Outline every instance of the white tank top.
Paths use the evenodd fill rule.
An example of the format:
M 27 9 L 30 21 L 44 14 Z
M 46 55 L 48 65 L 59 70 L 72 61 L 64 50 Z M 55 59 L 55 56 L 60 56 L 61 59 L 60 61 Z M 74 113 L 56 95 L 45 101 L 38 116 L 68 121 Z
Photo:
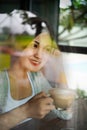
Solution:
M 21 105 L 22 105 L 32 98 L 33 95 L 34 97 L 34 88 L 32 86 L 32 96 L 30 96 L 24 99 L 20 100 L 16 100 L 11 97 L 10 90 L 10 83 L 8 73 L 6 72 L 7 77 L 8 81 L 8 93 L 5 107 L 3 112 L 7 112 Z
M 32 89 L 32 95 L 24 99 L 20 100 L 16 100 L 11 97 L 10 90 L 10 84 L 9 77 L 7 71 L 6 72 L 7 81 L 8 83 L 7 84 L 8 88 L 8 92 L 6 100 L 6 103 L 4 108 L 2 112 L 3 113 L 7 112 L 19 106 L 24 104 L 29 100 L 36 94 L 42 91 L 48 92 L 48 91 L 51 87 L 47 80 L 46 79 L 43 75 L 42 73 L 38 72 L 39 73 L 35 72 L 31 73 L 29 72 L 27 73 L 29 81 L 30 81 Z

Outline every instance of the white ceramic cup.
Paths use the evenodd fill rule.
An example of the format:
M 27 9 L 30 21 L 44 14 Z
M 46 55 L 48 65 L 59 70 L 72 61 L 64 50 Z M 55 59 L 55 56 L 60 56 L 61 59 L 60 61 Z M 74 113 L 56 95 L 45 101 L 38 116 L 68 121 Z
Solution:
M 54 88 L 50 90 L 49 89 L 49 93 L 52 98 L 53 98 L 55 106 L 57 107 L 55 108 L 60 108 L 65 109 L 69 108 L 72 104 L 75 98 L 75 91 L 71 89 L 67 88 Z

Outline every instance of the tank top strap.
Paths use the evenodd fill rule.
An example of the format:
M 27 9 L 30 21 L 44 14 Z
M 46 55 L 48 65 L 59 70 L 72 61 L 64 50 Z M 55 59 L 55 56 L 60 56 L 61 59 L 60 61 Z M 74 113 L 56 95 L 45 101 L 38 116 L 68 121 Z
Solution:
M 6 101 L 8 94 L 8 80 L 6 71 L 0 71 L 0 113 L 2 113 L 4 109 L 6 102 Z

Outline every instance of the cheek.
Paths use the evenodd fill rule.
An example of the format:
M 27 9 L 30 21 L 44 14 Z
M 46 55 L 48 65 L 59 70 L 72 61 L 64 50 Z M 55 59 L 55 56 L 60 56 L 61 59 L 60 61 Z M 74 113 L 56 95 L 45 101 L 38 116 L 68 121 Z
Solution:
M 25 52 L 23 52 L 25 57 L 27 56 L 31 57 L 29 56 L 33 55 L 33 50 L 29 48 L 28 48 L 23 51 Z
M 48 55 L 44 55 L 42 61 L 43 65 L 44 64 L 48 61 L 49 57 Z

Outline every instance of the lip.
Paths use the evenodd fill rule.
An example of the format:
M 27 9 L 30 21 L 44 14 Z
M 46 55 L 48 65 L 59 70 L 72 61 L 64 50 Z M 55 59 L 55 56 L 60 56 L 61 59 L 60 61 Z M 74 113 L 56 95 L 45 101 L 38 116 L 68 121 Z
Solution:
M 35 66 L 38 66 L 42 63 L 40 61 L 32 59 L 29 59 L 30 63 Z

